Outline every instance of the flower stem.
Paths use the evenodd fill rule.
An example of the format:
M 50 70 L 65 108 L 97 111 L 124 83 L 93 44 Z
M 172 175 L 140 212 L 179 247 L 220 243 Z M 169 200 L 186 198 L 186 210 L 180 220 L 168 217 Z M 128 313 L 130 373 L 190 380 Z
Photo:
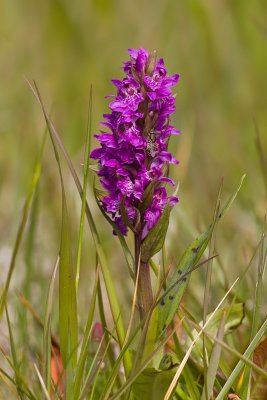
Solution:
M 141 247 L 141 239 L 139 235 L 135 235 L 135 255 L 136 277 L 139 266 L 138 290 L 139 296 L 139 306 L 140 320 L 146 317 L 153 303 L 153 295 L 151 283 L 150 270 L 150 266 L 148 262 L 142 262 L 140 257 Z M 140 261 L 140 266 L 138 265 Z

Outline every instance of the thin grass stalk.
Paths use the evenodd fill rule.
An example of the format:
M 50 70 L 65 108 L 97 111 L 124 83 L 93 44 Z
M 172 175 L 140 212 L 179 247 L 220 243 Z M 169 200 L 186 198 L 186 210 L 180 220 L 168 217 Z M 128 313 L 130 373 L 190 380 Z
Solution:
M 47 399 L 45 400 L 50 400 L 50 396 L 47 390 L 44 382 L 40 372 L 37 367 L 35 363 L 34 366 L 34 367 L 39 381 L 45 397 Z
M 8 327 L 10 343 L 11 353 L 14 367 L 15 377 L 16 386 L 18 397 L 22 400 L 23 400 L 22 392 L 21 389 L 20 372 L 20 368 L 17 357 L 16 350 L 16 346 L 15 346 L 13 334 L 9 317 L 7 306 L 5 306 L 6 316 Z
M 74 398 L 78 398 L 79 393 L 81 386 L 84 372 L 84 368 L 88 353 L 88 346 L 90 338 L 92 328 L 92 324 L 95 310 L 96 300 L 98 288 L 99 278 L 99 269 L 96 269 L 95 281 L 91 301 L 89 309 L 88 314 L 84 335 L 82 343 L 81 350 L 77 365 L 74 386 Z
M 94 392 L 96 387 L 97 381 L 101 368 L 103 362 L 104 362 L 109 346 L 110 348 L 111 339 L 110 337 L 110 340 L 107 345 L 103 354 L 100 361 L 99 361 L 97 370 L 95 376 L 93 380 L 93 384 L 89 400 L 93 400 Z
M 32 392 L 27 385 L 24 379 L 24 377 L 20 375 L 18 371 L 17 370 L 17 374 L 22 385 L 21 389 L 24 395 L 25 394 L 29 399 L 34 400 L 36 400 L 36 395 L 32 393 Z M 6 355 L 2 348 L 0 346 L 0 351 L 12 370 L 16 373 L 15 367 L 10 360 L 8 356 L 6 356 Z M 16 386 L 16 382 L 10 377 L 9 376 L 4 370 L 0 368 L 0 370 L 5 376 L 9 378 L 10 381 L 14 383 L 15 387 Z
M 94 368 L 99 354 L 105 339 L 104 340 L 104 335 L 101 339 L 101 340 L 96 351 L 93 359 L 90 366 L 82 385 L 79 396 L 78 397 L 77 396 L 78 400 L 82 399 L 86 390 L 86 387 L 90 378 L 91 375 Z M 107 344 L 105 348 L 107 350 L 108 348 Z M 93 374 L 93 378 L 94 378 L 95 374 Z M 93 381 L 93 379 L 91 380 Z
M 199 392 L 196 385 L 194 378 L 188 365 L 186 364 L 184 367 L 183 373 L 183 377 L 185 381 L 188 393 L 189 393 L 191 399 L 194 400 L 199 400 L 200 393 Z M 179 340 L 176 333 L 176 327 L 174 327 L 175 331 L 173 338 L 175 346 L 176 353 L 180 359 L 178 360 L 182 360 L 184 355 L 183 351 L 179 342 Z
M 203 326 L 206 322 L 207 316 L 209 311 L 210 303 L 211 278 L 212 274 L 212 265 L 213 261 L 211 258 L 214 254 L 216 239 L 216 230 L 218 222 L 218 218 L 217 217 L 219 213 L 220 207 L 220 198 L 221 194 L 222 184 L 220 185 L 219 191 L 215 208 L 213 221 L 215 220 L 214 227 L 210 241 L 209 252 L 209 256 L 208 256 L 210 260 L 207 264 L 207 268 L 205 285 L 204 292 L 203 316 Z M 207 385 L 208 356 L 206 346 L 205 334 L 203 334 L 203 361 L 204 371 L 203 375 L 204 377 L 204 387 L 205 399 L 203 396 L 203 400 L 209 400 Z
M 210 399 L 212 395 L 214 383 L 216 378 L 217 371 L 219 366 L 221 351 L 221 346 L 219 343 L 215 342 L 211 353 L 209 365 L 207 372 L 206 387 L 204 387 L 202 392 L 201 399 L 201 400 Z M 221 340 L 223 339 L 226 317 L 226 312 L 224 312 L 218 329 L 217 338 Z
M 102 291 L 100 282 L 98 282 L 98 286 L 97 291 L 98 299 L 99 313 L 102 326 L 104 333 L 103 333 L 106 345 L 109 341 L 110 339 L 109 335 L 107 331 L 107 325 L 103 300 Z M 108 356 L 111 366 L 113 366 L 115 362 L 115 359 L 114 354 L 111 347 L 109 347 Z M 120 383 L 119 376 L 118 379 L 118 383 Z

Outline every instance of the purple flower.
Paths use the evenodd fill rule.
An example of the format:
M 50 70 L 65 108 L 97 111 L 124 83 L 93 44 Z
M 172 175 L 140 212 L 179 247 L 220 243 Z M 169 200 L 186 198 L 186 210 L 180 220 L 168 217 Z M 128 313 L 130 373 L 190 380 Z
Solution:
M 179 75 L 168 76 L 163 59 L 157 61 L 155 52 L 150 54 L 144 48 L 128 50 L 130 61 L 125 62 L 123 67 L 126 77 L 121 80 L 116 79 L 112 80 L 117 90 L 117 94 L 106 96 L 112 99 L 109 106 L 111 112 L 104 115 L 105 121 L 101 123 L 111 131 L 95 135 L 102 146 L 91 152 L 91 157 L 99 162 L 98 174 L 101 184 L 108 194 L 100 200 L 103 210 L 108 213 L 123 235 L 127 234 L 128 226 L 132 229 L 143 239 L 159 220 L 164 209 L 168 204 L 172 207 L 179 199 L 174 196 L 168 196 L 165 186 L 169 184 L 174 185 L 174 181 L 165 175 L 169 164 L 179 164 L 168 150 L 168 142 L 171 135 L 176 135 L 180 132 L 170 124 L 171 115 L 175 110 L 175 97 L 172 93 L 172 88 L 179 81 Z

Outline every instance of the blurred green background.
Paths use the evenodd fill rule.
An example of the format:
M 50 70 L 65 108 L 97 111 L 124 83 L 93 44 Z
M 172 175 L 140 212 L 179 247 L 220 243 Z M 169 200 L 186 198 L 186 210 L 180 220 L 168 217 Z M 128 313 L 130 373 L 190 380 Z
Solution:
M 182 131 L 181 137 L 174 137 L 170 146 L 181 162 L 179 167 L 172 169 L 171 174 L 180 185 L 180 203 L 172 213 L 167 245 L 169 261 L 174 264 L 189 241 L 210 223 L 221 179 L 224 179 L 223 200 L 234 190 L 242 174 L 247 173 L 246 182 L 236 202 L 218 231 L 217 248 L 223 268 L 227 271 L 226 276 L 230 280 L 245 267 L 260 237 L 266 208 L 266 195 L 263 177 L 255 144 L 254 118 L 260 130 L 263 150 L 267 145 L 267 2 L 263 0 L 174 0 L 134 1 L 116 0 L 45 0 L 1 0 L 0 5 L 0 43 L 1 47 L 0 78 L 0 252 L 1 282 L 3 282 L 22 211 L 23 202 L 29 188 L 34 162 L 39 149 L 45 125 L 41 111 L 25 80 L 35 79 L 47 107 L 80 175 L 82 168 L 87 118 L 89 86 L 93 85 L 93 133 L 99 132 L 102 114 L 108 110 L 108 102 L 104 96 L 115 91 L 109 79 L 122 77 L 121 63 L 128 58 L 127 51 L 129 47 L 145 47 L 149 50 L 156 50 L 164 58 L 169 74 L 180 72 L 181 79 L 177 89 L 177 111 L 173 119 L 174 125 Z M 43 309 L 43 297 L 58 252 L 61 214 L 61 196 L 57 166 L 54 157 L 51 144 L 48 139 L 45 151 L 42 174 L 37 201 L 37 222 L 30 259 L 25 256 L 26 238 L 17 264 L 11 287 L 20 289 L 26 269 L 31 265 L 31 300 L 42 315 Z M 117 241 L 111 234 L 111 229 L 99 214 L 90 190 L 88 198 L 97 222 L 117 285 L 129 302 L 132 294 L 128 272 Z M 96 260 L 90 233 L 86 226 L 82 262 L 82 285 L 84 290 L 80 300 L 87 307 L 89 299 L 90 273 Z M 73 251 L 75 256 L 79 222 L 80 202 L 68 171 L 64 165 L 64 174 L 72 223 Z M 196 272 L 193 278 L 195 296 L 202 300 L 203 272 Z M 218 266 L 214 279 L 220 279 L 221 287 L 226 283 Z M 215 301 L 221 294 L 216 284 L 214 294 Z M 250 275 L 254 281 L 255 268 Z

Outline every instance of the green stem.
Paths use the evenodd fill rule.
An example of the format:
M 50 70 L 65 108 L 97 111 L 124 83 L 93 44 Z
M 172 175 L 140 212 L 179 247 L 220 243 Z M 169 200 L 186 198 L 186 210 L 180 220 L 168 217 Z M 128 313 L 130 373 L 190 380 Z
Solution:
M 153 295 L 151 283 L 150 271 L 150 267 L 149 262 L 142 262 L 140 257 L 141 247 L 141 239 L 139 235 L 135 235 L 135 263 L 136 269 L 135 273 L 137 278 L 138 266 L 139 268 L 138 288 L 139 296 L 139 306 L 140 320 L 146 317 L 150 310 L 153 303 Z M 138 265 L 140 261 L 140 266 Z

